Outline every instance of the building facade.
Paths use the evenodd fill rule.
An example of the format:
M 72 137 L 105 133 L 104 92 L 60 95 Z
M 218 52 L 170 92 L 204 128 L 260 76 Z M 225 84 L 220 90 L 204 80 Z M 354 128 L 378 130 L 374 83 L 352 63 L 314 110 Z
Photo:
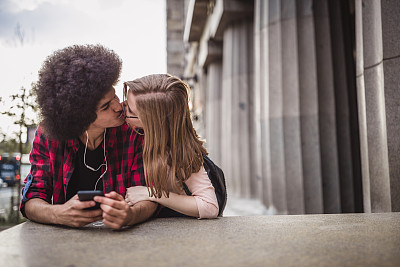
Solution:
M 249 0 L 167 0 L 167 41 L 175 46 L 167 46 L 168 54 L 180 47 L 180 68 L 168 61 L 167 71 L 187 80 L 192 88 L 192 109 L 198 131 L 205 140 L 210 156 L 224 171 L 227 181 L 228 193 L 239 197 L 259 199 L 272 214 L 291 214 L 400 211 L 400 56 L 400 2 L 395 0 Z M 169 13 L 180 17 L 180 35 L 170 31 Z

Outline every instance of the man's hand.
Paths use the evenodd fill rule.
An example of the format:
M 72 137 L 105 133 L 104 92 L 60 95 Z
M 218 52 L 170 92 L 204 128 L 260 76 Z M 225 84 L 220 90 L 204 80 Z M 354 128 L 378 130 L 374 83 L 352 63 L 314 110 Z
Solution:
M 131 208 L 129 204 L 125 202 L 124 198 L 119 194 L 113 191 L 104 195 L 104 197 L 100 196 L 95 196 L 94 200 L 102 204 L 100 206 L 103 212 L 103 223 L 107 226 L 114 229 L 119 229 L 126 225 L 130 225 L 133 220 L 135 215 Z
M 55 214 L 56 223 L 59 224 L 66 225 L 74 227 L 82 227 L 88 224 L 102 219 L 102 209 L 92 210 L 85 210 L 86 208 L 93 207 L 96 203 L 93 201 L 79 201 L 78 196 L 76 195 L 65 203 L 61 205 L 57 205 L 57 211 Z
M 82 202 L 78 200 L 78 196 L 76 195 L 67 202 L 63 204 L 58 204 L 54 205 L 50 204 L 43 199 L 35 198 L 28 200 L 25 205 L 25 211 L 26 215 L 30 220 L 41 223 L 50 224 L 58 224 L 65 225 L 73 227 L 82 227 L 87 224 L 100 220 L 101 220 L 102 216 L 102 209 L 92 210 L 83 210 L 95 205 L 95 201 L 90 201 Z
M 95 196 L 94 199 L 97 202 L 101 203 L 101 208 L 103 212 L 103 223 L 107 226 L 114 229 L 119 229 L 124 226 L 133 225 L 144 221 L 149 219 L 154 213 L 157 207 L 156 203 L 149 201 L 143 201 L 131 207 L 124 199 L 121 195 L 113 191 L 109 193 L 106 193 L 104 197 L 100 196 Z

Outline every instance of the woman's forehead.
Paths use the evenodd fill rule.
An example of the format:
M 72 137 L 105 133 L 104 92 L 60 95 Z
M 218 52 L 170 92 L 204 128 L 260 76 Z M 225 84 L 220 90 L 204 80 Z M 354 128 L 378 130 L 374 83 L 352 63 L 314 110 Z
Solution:
M 129 93 L 127 96 L 127 99 L 128 105 L 131 110 L 132 111 L 136 112 L 136 97 L 133 93 Z

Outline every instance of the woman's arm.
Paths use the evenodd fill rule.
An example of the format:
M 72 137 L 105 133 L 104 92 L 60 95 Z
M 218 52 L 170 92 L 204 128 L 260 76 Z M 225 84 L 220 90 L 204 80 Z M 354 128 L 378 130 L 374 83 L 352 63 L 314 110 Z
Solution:
M 168 198 L 163 195 L 161 198 L 151 197 L 147 187 L 143 186 L 135 186 L 127 189 L 126 200 L 128 204 L 135 205 L 140 202 L 149 200 L 160 204 L 164 206 L 186 215 L 194 217 L 199 217 L 199 214 L 196 201 L 193 196 L 181 195 L 171 192 L 169 194 Z
M 199 218 L 217 218 L 219 209 L 215 191 L 203 167 L 201 170 L 197 173 L 192 174 L 190 178 L 186 180 L 186 184 L 191 192 L 192 196 L 178 194 L 171 192 L 170 193 L 168 198 L 163 195 L 161 198 L 151 197 L 147 187 L 139 186 L 132 187 L 127 189 L 126 200 L 129 203 L 134 204 L 140 201 L 149 200 L 156 202 L 164 206 L 186 215 Z
M 215 191 L 205 169 L 201 167 L 200 171 L 191 175 L 185 182 L 189 190 L 196 201 L 198 209 L 199 214 L 198 218 L 217 218 L 219 211 L 219 207 Z

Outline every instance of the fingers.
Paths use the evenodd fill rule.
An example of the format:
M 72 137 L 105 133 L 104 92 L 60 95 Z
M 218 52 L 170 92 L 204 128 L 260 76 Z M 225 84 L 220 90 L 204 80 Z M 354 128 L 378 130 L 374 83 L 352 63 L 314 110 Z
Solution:
M 96 205 L 96 202 L 94 201 L 81 201 L 77 200 L 74 206 L 75 209 L 77 209 L 81 210 L 92 207 Z
M 104 226 L 105 225 L 113 229 L 121 229 L 123 225 L 122 225 L 118 222 L 108 221 L 110 220 L 103 219 Z
M 74 227 L 81 227 L 88 224 L 102 219 L 102 215 L 103 213 L 101 209 L 93 210 L 84 210 L 72 209 L 69 212 L 65 212 L 62 216 L 62 224 L 68 225 Z
M 94 199 L 95 201 L 108 206 L 118 209 L 124 209 L 126 203 L 124 198 L 119 194 L 113 191 L 112 192 L 105 194 L 105 197 L 97 196 Z
M 96 201 L 101 204 L 101 209 L 103 206 L 107 206 L 112 207 L 116 209 L 121 209 L 123 208 L 125 203 L 124 199 L 120 200 L 117 200 L 106 197 L 96 197 Z
M 69 201 L 66 202 L 70 205 L 71 205 L 72 208 L 81 210 L 95 206 L 95 201 L 81 201 L 78 199 L 78 195 L 74 195 Z
M 119 229 L 124 226 L 127 225 L 132 215 L 132 213 L 128 204 L 125 204 L 125 209 L 121 210 L 114 209 L 108 206 L 104 207 L 104 210 L 108 210 L 103 212 L 103 223 L 109 227 L 115 229 Z
M 124 212 L 125 214 L 129 208 L 130 207 L 128 203 L 127 204 L 124 199 L 120 200 L 107 199 L 107 198 L 100 203 L 102 203 L 101 206 L 100 206 L 104 213 L 105 213 L 112 216 L 118 217 L 123 216 Z
M 71 220 L 67 225 L 74 227 L 82 227 L 88 224 L 98 221 L 102 219 L 102 216 L 99 216 L 95 217 L 88 218 L 82 217 L 77 217 Z
M 100 219 L 101 219 L 103 212 L 101 209 L 98 209 L 94 210 L 83 210 L 82 213 L 82 217 L 91 218 L 100 217 Z
M 57 224 L 62 224 L 74 227 L 81 227 L 88 224 L 102 219 L 103 212 L 101 209 L 91 210 L 85 210 L 88 208 L 92 207 L 96 204 L 95 201 L 79 201 L 78 196 L 76 195 L 69 200 L 65 203 L 61 205 L 59 205 L 56 214 L 56 218 Z
M 113 190 L 112 192 L 105 194 L 105 196 L 116 200 L 124 200 L 124 198 L 119 194 L 114 191 Z
M 107 226 L 113 229 L 119 229 L 124 226 L 128 224 L 129 221 L 132 216 L 132 212 L 128 203 L 126 203 L 124 198 L 119 194 L 113 191 L 113 192 L 108 193 L 103 197 L 97 195 L 94 199 L 95 201 L 101 203 L 101 208 L 103 212 L 102 217 L 103 215 L 103 223 Z
M 95 201 L 80 201 L 75 199 L 73 200 L 68 202 L 66 209 L 64 212 L 64 215 L 69 214 L 72 216 L 80 217 L 89 218 L 100 216 L 101 216 L 102 212 L 102 210 L 101 209 L 87 210 L 87 208 L 90 208 L 96 205 Z
M 102 218 L 103 212 L 101 209 L 97 209 L 95 210 L 76 210 L 71 212 L 70 214 L 70 218 L 74 218 L 71 220 L 75 220 L 81 222 L 85 222 L 89 223 L 93 221 L 92 220 L 96 221 L 97 220 L 101 220 Z

